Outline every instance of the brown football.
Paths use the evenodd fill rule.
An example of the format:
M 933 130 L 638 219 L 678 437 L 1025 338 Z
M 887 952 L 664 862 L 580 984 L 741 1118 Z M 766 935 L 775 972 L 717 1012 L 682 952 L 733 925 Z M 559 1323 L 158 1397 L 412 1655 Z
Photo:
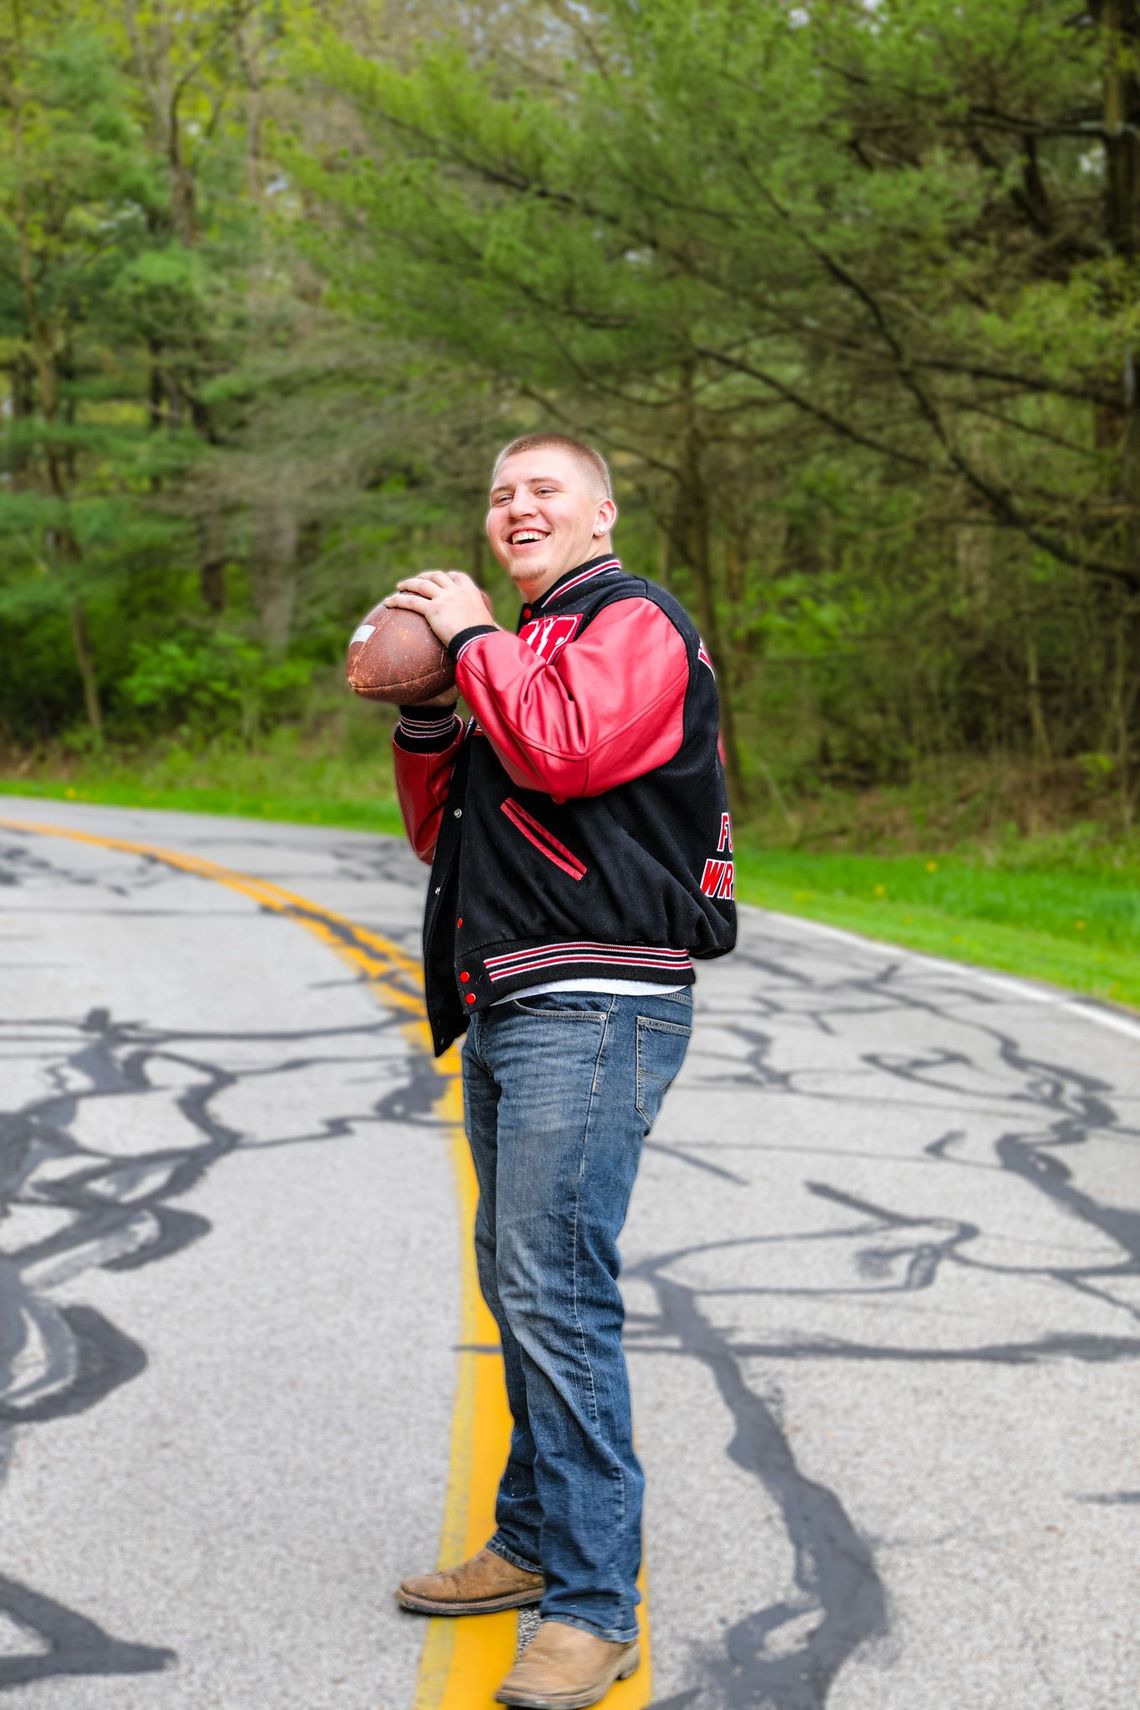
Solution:
M 349 688 L 362 697 L 394 703 L 414 704 L 438 696 L 455 681 L 452 659 L 420 613 L 379 604 L 369 611 L 351 637 L 346 658 L 346 675 Z M 482 596 L 490 614 L 492 607 L 485 591 Z

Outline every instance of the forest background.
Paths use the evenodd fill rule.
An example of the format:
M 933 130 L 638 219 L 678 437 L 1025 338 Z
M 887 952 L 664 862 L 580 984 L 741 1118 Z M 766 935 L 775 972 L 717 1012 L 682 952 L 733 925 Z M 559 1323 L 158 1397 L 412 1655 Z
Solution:
M 0 0 L 0 351 L 4 418 L 0 498 L 0 791 L 58 792 L 393 827 L 386 710 L 353 702 L 342 685 L 346 635 L 399 575 L 433 563 L 470 570 L 513 626 L 516 607 L 482 540 L 487 468 L 504 439 L 542 425 L 590 437 L 612 458 L 624 560 L 675 590 L 695 614 L 717 666 L 745 895 L 1139 1004 L 1140 695 L 1140 0 L 700 0 Z

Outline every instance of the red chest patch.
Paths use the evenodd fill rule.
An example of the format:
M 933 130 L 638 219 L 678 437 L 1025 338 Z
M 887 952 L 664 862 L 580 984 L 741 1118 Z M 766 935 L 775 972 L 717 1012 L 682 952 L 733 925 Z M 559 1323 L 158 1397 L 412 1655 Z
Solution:
M 525 624 L 519 632 L 519 638 L 525 642 L 539 658 L 548 663 L 561 648 L 572 639 L 582 621 L 583 613 L 536 618 Z

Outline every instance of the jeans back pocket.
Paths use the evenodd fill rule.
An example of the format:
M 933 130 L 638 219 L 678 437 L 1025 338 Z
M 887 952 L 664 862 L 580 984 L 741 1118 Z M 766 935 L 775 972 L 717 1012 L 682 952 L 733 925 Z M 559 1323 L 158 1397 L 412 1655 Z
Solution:
M 638 1015 L 636 1046 L 636 1108 L 647 1124 L 647 1133 L 652 1126 L 666 1092 L 682 1066 L 686 1054 L 691 1033 L 689 1025 Z

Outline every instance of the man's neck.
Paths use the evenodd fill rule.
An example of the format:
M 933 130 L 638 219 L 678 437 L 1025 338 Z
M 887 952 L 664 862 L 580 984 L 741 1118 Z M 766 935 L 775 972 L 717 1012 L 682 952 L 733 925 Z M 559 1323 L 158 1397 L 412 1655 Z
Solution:
M 516 586 L 524 605 L 534 605 L 560 581 L 582 569 L 587 565 L 605 557 L 614 556 L 610 536 L 603 541 L 595 544 L 592 552 L 580 563 L 566 569 L 550 573 L 531 582 L 516 581 Z

